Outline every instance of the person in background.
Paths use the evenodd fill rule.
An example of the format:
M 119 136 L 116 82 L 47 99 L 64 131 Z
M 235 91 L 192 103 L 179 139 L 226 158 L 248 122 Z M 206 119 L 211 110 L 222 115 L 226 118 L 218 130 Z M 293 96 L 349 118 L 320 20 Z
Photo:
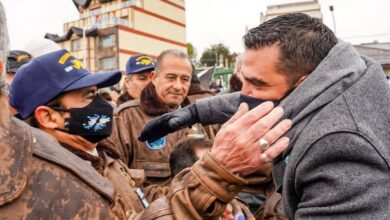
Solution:
M 151 82 L 152 78 L 152 72 L 155 67 L 154 60 L 150 56 L 143 54 L 139 54 L 130 57 L 126 65 L 126 76 L 123 83 L 123 89 L 122 94 L 118 99 L 117 104 L 118 106 L 130 100 L 139 99 L 141 92 L 145 86 Z
M 114 108 L 116 108 L 117 107 L 115 102 L 113 102 L 113 100 L 109 91 L 109 89 L 105 88 L 103 89 L 99 89 L 98 93 Z
M 15 75 L 16 71 L 22 66 L 27 63 L 31 61 L 32 58 L 30 54 L 24 51 L 18 50 L 14 50 L 9 52 L 7 57 L 6 72 L 7 72 L 6 77 L 6 82 L 8 86 L 8 88 L 11 84 Z M 12 115 L 17 115 L 17 111 L 11 106 L 9 106 Z
M 169 156 L 175 142 L 190 136 L 203 137 L 210 139 L 214 137 L 213 131 L 210 129 L 206 131 L 202 126 L 194 126 L 189 129 L 184 129 L 152 141 L 148 142 L 142 142 L 138 140 L 138 136 L 146 123 L 156 117 L 165 113 L 173 111 L 189 104 L 187 96 L 191 81 L 192 75 L 192 66 L 188 56 L 183 52 L 175 49 L 163 51 L 157 59 L 152 81 L 142 91 L 139 99 L 127 102 L 123 104 L 116 110 L 115 115 L 116 126 L 114 128 L 112 137 L 109 139 L 118 147 L 122 160 L 126 162 L 129 167 L 133 169 L 144 169 L 146 174 L 145 191 L 147 198 L 152 201 L 159 197 L 164 195 L 163 186 L 168 186 L 171 180 L 171 174 L 169 164 Z
M 103 97 L 115 108 L 117 108 L 117 101 L 119 97 L 119 90 L 114 87 L 115 86 L 110 86 L 110 87 L 99 89 L 99 94 Z
M 7 74 L 6 77 L 6 81 L 8 85 L 11 85 L 12 82 L 16 72 L 20 67 L 29 62 L 32 58 L 32 56 L 28 53 L 24 51 L 18 50 L 13 50 L 8 53 L 7 60 L 6 70 Z
M 173 177 L 177 175 L 181 171 L 186 168 L 190 167 L 197 161 L 202 158 L 205 153 L 211 150 L 212 145 L 212 141 L 201 138 L 186 138 L 176 143 L 174 149 L 171 153 L 169 162 L 171 170 L 171 176 Z
M 229 82 L 229 88 L 228 92 L 230 93 L 237 92 L 242 90 L 243 83 L 242 82 L 242 77 L 241 72 L 243 55 L 241 54 L 240 53 L 237 57 L 236 62 L 234 68 L 233 75 L 230 77 Z
M 226 90 L 225 85 L 224 87 L 223 82 L 221 78 L 218 78 L 214 81 L 216 82 L 212 82 L 209 87 L 210 91 L 216 94 L 217 94 Z
M 110 90 L 108 91 L 110 94 L 113 102 L 116 103 L 117 103 L 120 96 L 120 91 L 117 87 L 113 86 L 110 86 L 108 89 Z

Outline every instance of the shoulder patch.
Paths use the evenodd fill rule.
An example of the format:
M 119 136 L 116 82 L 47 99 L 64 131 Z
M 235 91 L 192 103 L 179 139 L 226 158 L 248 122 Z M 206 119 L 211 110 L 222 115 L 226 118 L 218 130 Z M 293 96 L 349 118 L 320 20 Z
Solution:
M 167 138 L 163 137 L 159 139 L 156 140 L 156 141 L 149 143 L 151 142 L 145 141 L 146 146 L 150 149 L 153 150 L 158 150 L 163 148 L 166 144 L 166 139 Z

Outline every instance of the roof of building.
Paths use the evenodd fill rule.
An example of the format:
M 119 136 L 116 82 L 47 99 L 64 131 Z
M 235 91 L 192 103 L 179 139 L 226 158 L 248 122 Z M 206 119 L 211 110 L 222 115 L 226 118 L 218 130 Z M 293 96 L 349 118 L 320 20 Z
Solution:
M 89 6 L 92 1 L 93 0 L 72 0 L 78 10 L 81 8 L 84 8 L 85 9 L 89 7 Z M 113 0 L 97 0 L 101 3 L 104 3 L 112 1 Z
M 72 36 L 74 34 L 78 36 L 78 37 L 82 37 L 83 35 L 83 29 L 75 27 L 71 27 L 68 31 L 68 32 L 61 36 L 54 34 L 46 33 L 45 38 L 49 39 L 55 42 L 61 42 L 69 40 Z M 87 36 L 97 36 L 98 30 L 97 28 L 92 28 L 87 30 L 86 29 L 85 34 Z
M 384 65 L 389 65 L 390 63 L 390 49 L 386 49 L 386 46 L 382 47 L 377 45 L 372 44 L 368 45 L 367 44 L 363 44 L 361 45 L 354 45 L 354 46 L 359 53 L 363 55 L 367 56 L 377 61 L 379 64 Z
M 360 45 L 362 46 L 374 48 L 383 49 L 390 50 L 390 42 L 386 43 L 372 42 L 374 43 L 364 43 Z

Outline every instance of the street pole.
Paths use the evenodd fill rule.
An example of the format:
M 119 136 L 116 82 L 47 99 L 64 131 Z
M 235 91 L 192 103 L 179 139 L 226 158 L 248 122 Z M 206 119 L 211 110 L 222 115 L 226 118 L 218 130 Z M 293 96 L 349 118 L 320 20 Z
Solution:
M 330 5 L 329 8 L 331 12 L 333 21 L 334 30 L 335 36 L 336 34 L 336 25 L 334 13 L 334 6 L 332 5 Z

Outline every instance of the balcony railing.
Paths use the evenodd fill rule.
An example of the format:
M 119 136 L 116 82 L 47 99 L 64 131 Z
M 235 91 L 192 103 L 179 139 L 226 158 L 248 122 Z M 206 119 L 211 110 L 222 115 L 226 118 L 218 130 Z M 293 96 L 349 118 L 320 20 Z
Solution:
M 139 0 L 126 0 L 128 1 L 120 2 L 119 2 L 110 6 L 99 8 L 91 10 L 88 10 L 80 14 L 80 18 L 85 18 L 102 14 L 107 13 L 112 11 L 130 7 L 135 6 L 139 6 L 140 3 Z

